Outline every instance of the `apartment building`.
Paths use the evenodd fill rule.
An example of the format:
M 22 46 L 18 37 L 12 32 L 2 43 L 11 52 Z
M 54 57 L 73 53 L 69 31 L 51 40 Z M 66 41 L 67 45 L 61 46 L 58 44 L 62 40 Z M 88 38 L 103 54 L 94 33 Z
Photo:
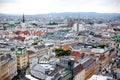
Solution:
M 17 50 L 16 56 L 17 58 L 17 65 L 18 69 L 23 69 L 27 67 L 28 65 L 28 60 L 29 62 L 28 58 L 28 54 L 26 48 L 27 47 L 19 47 Z
M 83 67 L 85 70 L 85 80 L 86 80 L 92 76 L 95 72 L 95 63 L 94 59 L 93 59 L 89 57 L 85 57 L 85 58 L 81 60 L 81 63 Z
M 15 57 L 10 54 L 2 54 L 1 52 L 0 57 L 0 80 L 10 80 L 15 76 L 17 75 L 17 68 L 16 63 L 17 65 Z

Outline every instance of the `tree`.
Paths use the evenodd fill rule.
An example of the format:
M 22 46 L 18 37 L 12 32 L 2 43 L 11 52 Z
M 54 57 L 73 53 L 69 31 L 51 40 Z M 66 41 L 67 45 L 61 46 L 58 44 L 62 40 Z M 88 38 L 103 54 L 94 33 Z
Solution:
M 98 48 L 104 48 L 109 46 L 104 44 L 103 45 L 93 46 L 91 47 L 96 48 L 100 47 Z
M 67 56 L 71 54 L 71 50 L 63 50 L 62 48 L 59 48 L 55 49 L 56 54 L 58 57 L 61 56 Z
M 54 22 L 50 23 L 47 25 L 58 25 L 58 23 Z
M 37 24 L 36 23 L 32 23 L 32 25 L 37 26 Z
M 93 25 L 95 23 L 93 22 L 88 22 L 88 24 Z
M 91 31 L 90 34 L 91 35 L 95 35 L 95 33 Z

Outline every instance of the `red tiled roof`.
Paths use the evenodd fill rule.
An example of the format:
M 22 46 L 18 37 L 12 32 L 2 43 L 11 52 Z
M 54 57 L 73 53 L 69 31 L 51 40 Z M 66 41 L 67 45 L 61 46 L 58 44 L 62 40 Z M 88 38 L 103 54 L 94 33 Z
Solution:
M 104 55 L 100 55 L 99 58 L 100 59 L 104 59 L 106 57 Z
M 72 56 L 76 56 L 81 57 L 82 55 L 78 52 L 72 52 L 71 54 Z
M 29 35 L 30 35 L 29 31 L 21 31 L 20 34 Z
M 71 48 L 68 44 L 67 46 L 64 46 L 63 49 L 66 50 L 71 50 Z
M 40 35 L 44 34 L 44 32 L 39 30 L 40 31 L 33 31 L 33 35 Z
M 24 41 L 25 39 L 25 37 L 17 36 L 18 37 L 13 38 L 19 41 Z
M 55 29 L 55 27 L 47 27 L 47 29 Z
M 94 56 L 96 55 L 91 53 L 90 56 Z

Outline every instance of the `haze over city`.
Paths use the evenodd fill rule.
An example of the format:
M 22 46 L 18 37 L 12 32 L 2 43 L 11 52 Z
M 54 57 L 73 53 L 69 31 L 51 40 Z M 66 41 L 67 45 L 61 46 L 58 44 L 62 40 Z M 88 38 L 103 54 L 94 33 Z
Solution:
M 29 14 L 41 14 L 45 13 L 60 12 L 91 12 L 106 13 L 120 13 L 120 0 L 0 0 L 0 13 L 15 14 L 23 14 L 21 13 Z

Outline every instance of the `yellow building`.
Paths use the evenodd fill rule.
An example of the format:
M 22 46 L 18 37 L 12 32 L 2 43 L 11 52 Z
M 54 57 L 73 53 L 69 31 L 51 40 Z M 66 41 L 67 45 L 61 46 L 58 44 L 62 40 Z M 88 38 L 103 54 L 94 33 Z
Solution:
M 28 55 L 27 51 L 25 47 L 19 47 L 17 50 L 16 56 L 17 58 L 17 65 L 18 69 L 23 69 L 27 67 L 28 65 Z
M 9 71 L 7 62 L 3 61 L 1 62 L 0 63 L 0 79 L 3 80 L 9 80 L 9 73 L 8 75 Z
M 120 47 L 120 43 L 119 42 L 111 41 L 109 45 L 112 46 L 116 47 L 116 51 L 118 54 Z
M 9 78 L 10 80 L 15 76 L 17 75 L 17 62 L 15 58 L 15 61 L 10 61 L 8 65 L 9 69 Z
M 14 57 L 9 54 L 0 54 L 0 80 L 10 80 L 15 76 L 17 75 L 17 70 L 16 61 L 15 57 Z
M 96 63 L 94 59 L 90 57 L 85 57 L 81 59 L 77 61 L 78 62 L 74 64 L 77 65 L 74 69 L 74 79 L 77 80 L 86 80 L 90 78 L 91 76 L 95 74 L 95 65 Z
M 85 80 L 89 79 L 94 73 L 95 75 L 95 63 L 94 59 L 89 57 L 86 57 L 81 60 L 81 64 L 85 70 Z

